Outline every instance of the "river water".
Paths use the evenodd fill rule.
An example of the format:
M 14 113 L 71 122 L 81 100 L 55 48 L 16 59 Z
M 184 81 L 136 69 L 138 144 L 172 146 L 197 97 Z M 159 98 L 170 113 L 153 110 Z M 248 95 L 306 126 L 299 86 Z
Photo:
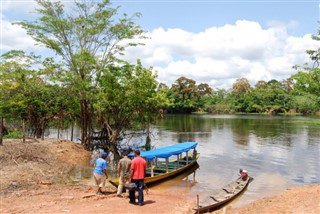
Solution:
M 199 167 L 194 174 L 178 176 L 151 188 L 164 189 L 178 189 L 185 192 L 187 196 L 195 200 L 198 194 L 200 199 L 213 191 L 236 179 L 240 168 L 248 170 L 250 176 L 254 178 L 242 196 L 238 198 L 231 204 L 235 207 L 241 206 L 266 196 L 274 195 L 294 186 L 320 183 L 320 128 L 319 117 L 283 116 L 213 115 L 168 115 L 152 127 L 152 145 L 157 148 L 164 146 L 186 141 L 198 141 L 197 151 L 201 154 L 198 160 Z
M 200 154 L 198 162 L 200 167 L 196 172 L 196 183 L 193 185 L 189 185 L 190 182 L 182 182 L 180 186 L 175 186 L 170 188 L 185 188 L 183 185 L 187 186 L 186 190 L 191 197 L 195 197 L 198 193 L 200 198 L 210 194 L 213 190 L 223 186 L 236 178 L 240 168 L 248 170 L 250 176 L 254 177 L 254 181 L 250 183 L 247 189 L 241 197 L 241 200 L 237 200 L 234 206 L 240 206 L 246 204 L 263 197 L 279 193 L 291 187 L 306 184 L 320 183 L 320 162 L 319 158 L 320 150 L 320 130 L 319 117 L 300 117 L 270 116 L 226 115 L 170 115 L 156 125 L 155 144 L 161 145 L 186 141 L 195 141 L 199 143 L 197 149 Z

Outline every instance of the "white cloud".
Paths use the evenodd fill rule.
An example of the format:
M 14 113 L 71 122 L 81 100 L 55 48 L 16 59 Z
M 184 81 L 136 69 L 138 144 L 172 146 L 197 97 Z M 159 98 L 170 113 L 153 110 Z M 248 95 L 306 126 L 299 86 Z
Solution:
M 14 49 L 27 50 L 31 50 L 36 51 L 34 50 L 39 50 L 39 47 L 34 46 L 35 42 L 31 37 L 26 34 L 26 31 L 19 26 L 18 25 L 14 25 L 10 22 L 7 20 L 1 20 L 1 51 L 4 52 Z
M 259 80 L 267 81 L 273 79 L 282 80 L 297 72 L 291 68 L 294 64 L 302 65 L 309 60 L 308 55 L 304 52 L 308 49 L 318 49 L 319 43 L 311 39 L 311 35 L 307 34 L 302 37 L 296 37 L 289 35 L 287 29 L 293 28 L 298 24 L 294 21 L 284 23 L 276 21 L 271 21 L 267 28 L 263 28 L 258 22 L 243 20 L 238 20 L 233 24 L 229 24 L 219 27 L 214 27 L 208 28 L 201 32 L 189 32 L 185 30 L 176 28 L 171 28 L 167 29 L 159 28 L 154 29 L 145 35 L 151 38 L 144 41 L 145 45 L 137 47 L 131 47 L 127 49 L 124 58 L 129 61 L 135 63 L 137 59 L 141 59 L 143 65 L 147 67 L 151 66 L 158 71 L 158 80 L 165 83 L 169 86 L 177 79 L 182 76 L 195 80 L 198 84 L 203 83 L 207 83 L 214 88 L 223 88 L 228 89 L 232 88 L 232 84 L 239 78 L 244 77 L 248 79 L 253 86 Z M 27 36 L 25 30 L 16 25 L 11 25 L 14 14 L 18 15 L 17 12 L 22 12 L 19 18 L 23 16 L 29 18 L 26 12 L 32 11 L 34 6 L 33 1 L 28 4 L 24 4 L 12 1 L 6 1 L 6 4 L 2 3 L 1 26 L 1 51 L 4 52 L 13 49 L 19 49 L 36 52 L 43 51 L 40 47 L 34 46 L 34 42 L 31 37 Z
M 312 40 L 310 34 L 300 37 L 294 37 L 287 34 L 287 26 L 280 24 L 264 29 L 257 22 L 241 20 L 232 25 L 227 25 L 220 27 L 214 27 L 207 29 L 203 32 L 195 33 L 188 32 L 181 29 L 171 29 L 165 30 L 161 28 L 155 29 L 147 34 L 151 39 L 145 42 L 146 46 L 130 48 L 127 51 L 126 59 L 131 60 L 139 58 L 145 66 L 153 66 L 158 72 L 158 79 L 169 86 L 177 79 L 182 76 L 195 80 L 198 84 L 203 83 L 207 83 L 214 88 L 223 88 L 230 89 L 235 80 L 242 77 L 247 78 L 253 86 L 257 81 L 262 80 L 268 81 L 272 79 L 276 79 L 280 81 L 297 72 L 291 67 L 295 64 L 301 65 L 309 61 L 308 55 L 306 53 L 306 49 L 317 49 L 319 45 L 316 41 Z M 293 21 L 289 26 L 295 25 Z

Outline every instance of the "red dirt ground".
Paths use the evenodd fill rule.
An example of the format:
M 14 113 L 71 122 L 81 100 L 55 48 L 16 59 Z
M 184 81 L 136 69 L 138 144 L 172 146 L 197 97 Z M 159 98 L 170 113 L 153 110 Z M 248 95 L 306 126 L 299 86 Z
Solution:
M 81 186 L 72 185 L 68 178 L 68 174 L 73 167 L 80 161 L 86 160 L 91 157 L 91 153 L 83 149 L 81 146 L 68 141 L 63 141 L 49 139 L 42 141 L 28 140 L 25 144 L 18 140 L 5 140 L 4 145 L 0 147 L 0 168 L 1 172 L 0 201 L 0 213 L 102 213 L 102 212 L 123 214 L 128 213 L 138 213 L 145 214 L 149 213 L 184 214 L 195 213 L 192 209 L 196 202 L 189 199 L 182 192 L 157 190 L 150 189 L 147 195 L 145 191 L 145 206 L 140 206 L 132 205 L 128 203 L 128 199 L 116 197 L 116 188 L 109 186 L 106 187 L 106 195 L 99 196 L 95 195 L 96 190 L 96 186 Z M 241 208 L 233 209 L 229 207 L 213 212 L 218 214 L 222 213 L 239 214 L 251 213 L 264 214 L 303 213 L 307 214 L 316 213 L 320 213 L 320 185 L 313 185 L 293 188 L 278 195 L 264 198 Z

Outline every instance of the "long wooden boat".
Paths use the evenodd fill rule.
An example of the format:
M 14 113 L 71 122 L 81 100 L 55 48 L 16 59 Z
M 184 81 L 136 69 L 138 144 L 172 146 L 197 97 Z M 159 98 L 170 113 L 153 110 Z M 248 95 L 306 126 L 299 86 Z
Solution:
M 141 151 L 140 156 L 147 160 L 148 166 L 146 172 L 146 176 L 144 180 L 145 184 L 154 184 L 175 176 L 180 174 L 195 166 L 199 157 L 199 152 L 198 154 L 196 150 L 197 142 L 184 142 L 169 146 L 156 149 L 149 151 Z M 109 181 L 113 186 L 118 187 L 118 179 L 110 180 Z M 133 159 L 133 154 L 130 154 L 129 157 Z M 190 149 L 193 151 L 189 153 Z M 176 157 L 173 159 L 171 158 Z
M 248 185 L 253 179 L 252 177 L 248 176 L 246 180 L 244 180 L 240 177 L 236 179 L 236 180 L 216 191 L 202 200 L 200 200 L 199 204 L 192 209 L 196 211 L 196 213 L 202 213 L 209 212 L 222 207 L 231 201 L 235 198 L 242 192 L 245 190 Z

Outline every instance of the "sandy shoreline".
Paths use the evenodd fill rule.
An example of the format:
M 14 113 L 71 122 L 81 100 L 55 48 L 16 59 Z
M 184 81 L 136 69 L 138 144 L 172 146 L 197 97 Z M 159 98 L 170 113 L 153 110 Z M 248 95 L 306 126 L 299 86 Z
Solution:
M 196 206 L 196 199 L 191 199 L 186 193 L 175 190 L 158 190 L 150 188 L 148 194 L 145 194 L 145 205 L 141 207 L 129 204 L 127 198 L 120 198 L 116 196 L 116 188 L 111 186 L 106 187 L 107 194 L 100 196 L 95 195 L 96 190 L 96 186 L 73 185 L 68 177 L 68 173 L 78 162 L 91 156 L 90 152 L 84 150 L 81 146 L 68 141 L 51 140 L 42 141 L 30 140 L 24 144 L 19 140 L 6 140 L 0 148 L 0 169 L 1 173 L 0 204 L 0 213 L 98 213 L 102 212 L 113 213 L 160 213 L 177 214 L 181 213 L 185 214 L 194 213 L 192 207 Z M 307 214 L 320 213 L 320 184 L 301 186 L 291 188 L 277 195 L 265 197 L 247 205 L 237 208 L 232 208 L 232 203 L 224 208 L 213 212 L 214 213 L 229 213 L 233 214 L 237 213 L 241 214 L 248 213 L 266 214 L 273 213 L 302 213 Z

